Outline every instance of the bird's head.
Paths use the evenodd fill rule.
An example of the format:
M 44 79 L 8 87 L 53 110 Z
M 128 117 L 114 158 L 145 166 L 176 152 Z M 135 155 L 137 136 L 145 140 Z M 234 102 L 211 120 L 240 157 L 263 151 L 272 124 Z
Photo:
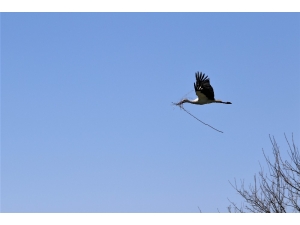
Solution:
M 188 102 L 188 99 L 183 99 L 177 103 L 174 103 L 172 104 L 180 107 L 182 107 L 182 104 Z

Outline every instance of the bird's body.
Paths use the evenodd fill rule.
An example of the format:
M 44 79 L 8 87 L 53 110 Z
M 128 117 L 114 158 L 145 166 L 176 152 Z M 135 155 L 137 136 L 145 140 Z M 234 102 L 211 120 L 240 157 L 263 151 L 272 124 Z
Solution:
M 211 103 L 215 103 L 232 104 L 231 102 L 224 102 L 220 100 L 216 100 L 214 97 L 214 91 L 211 85 L 210 86 L 210 82 L 209 78 L 203 73 L 202 75 L 202 72 L 196 72 L 196 83 L 194 83 L 194 87 L 196 94 L 199 97 L 194 100 L 184 99 L 177 103 L 175 104 L 180 106 L 184 103 L 189 103 L 193 104 L 202 105 Z

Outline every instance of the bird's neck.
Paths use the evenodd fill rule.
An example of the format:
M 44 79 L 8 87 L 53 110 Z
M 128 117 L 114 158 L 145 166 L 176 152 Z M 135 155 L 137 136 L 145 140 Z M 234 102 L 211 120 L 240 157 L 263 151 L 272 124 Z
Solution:
M 186 102 L 188 103 L 195 104 L 198 102 L 198 99 L 191 100 L 189 99 L 185 99 L 184 98 L 183 103 L 187 103 Z

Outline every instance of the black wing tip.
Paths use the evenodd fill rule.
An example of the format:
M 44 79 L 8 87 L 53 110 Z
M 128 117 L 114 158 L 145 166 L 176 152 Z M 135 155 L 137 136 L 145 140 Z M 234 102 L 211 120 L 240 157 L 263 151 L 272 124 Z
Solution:
M 204 75 L 206 74 L 198 71 L 195 73 L 196 79 L 196 81 L 201 81 L 199 82 L 205 81 L 209 81 L 209 79 L 207 75 Z
M 195 73 L 196 77 L 201 77 L 205 76 L 205 73 L 203 73 L 198 71 Z

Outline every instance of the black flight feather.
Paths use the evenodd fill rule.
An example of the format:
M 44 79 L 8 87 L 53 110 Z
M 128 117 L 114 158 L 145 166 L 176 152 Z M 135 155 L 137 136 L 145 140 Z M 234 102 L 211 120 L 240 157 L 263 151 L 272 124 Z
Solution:
M 196 83 L 194 83 L 194 86 L 196 94 L 199 92 L 205 95 L 208 99 L 212 100 L 216 100 L 214 98 L 214 91 L 211 85 L 210 86 L 210 82 L 209 78 L 203 73 L 202 75 L 202 72 L 197 72 L 195 73 L 196 79 Z

